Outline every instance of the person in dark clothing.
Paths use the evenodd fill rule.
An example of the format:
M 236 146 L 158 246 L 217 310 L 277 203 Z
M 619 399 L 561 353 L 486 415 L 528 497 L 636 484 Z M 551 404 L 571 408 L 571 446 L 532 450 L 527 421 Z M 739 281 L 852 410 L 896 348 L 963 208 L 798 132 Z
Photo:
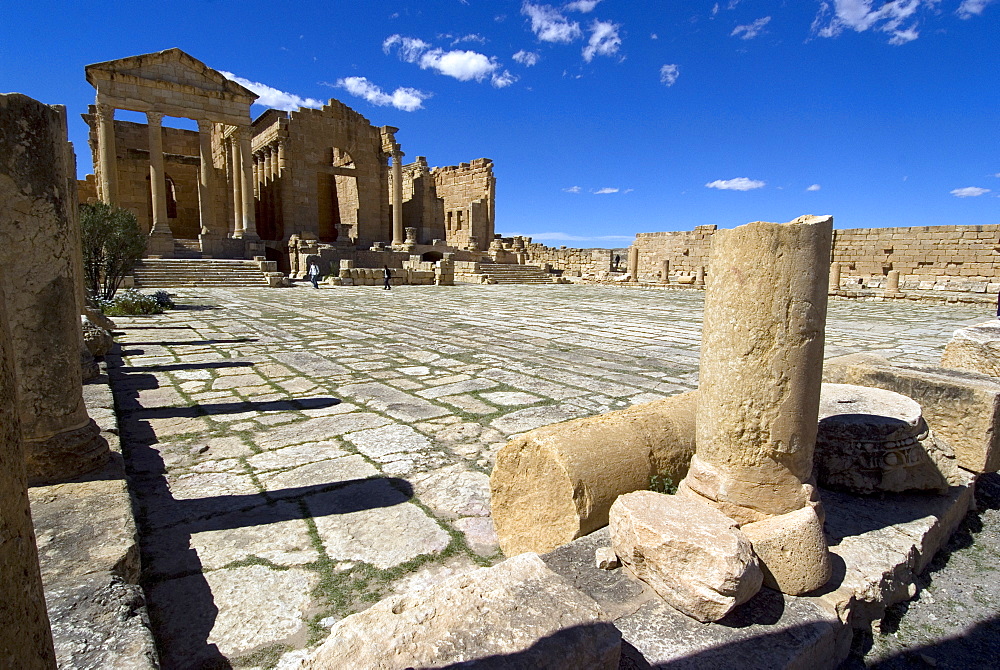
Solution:
M 1000 293 L 998 293 L 997 310 L 997 318 L 1000 319 Z
M 392 276 L 391 271 L 386 264 L 384 267 L 384 290 L 391 290 L 391 282 Z

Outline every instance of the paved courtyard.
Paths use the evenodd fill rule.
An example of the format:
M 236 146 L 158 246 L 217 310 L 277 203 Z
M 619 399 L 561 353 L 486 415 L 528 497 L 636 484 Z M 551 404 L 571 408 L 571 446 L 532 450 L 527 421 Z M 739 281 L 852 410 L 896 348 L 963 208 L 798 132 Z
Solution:
M 134 487 L 150 612 L 165 668 L 287 665 L 320 641 L 333 622 L 386 596 L 501 560 L 489 515 L 488 477 L 495 453 L 513 435 L 543 425 L 620 408 L 696 387 L 702 304 L 701 292 L 573 286 L 465 286 L 398 287 L 389 293 L 376 287 L 176 290 L 178 309 L 155 317 L 118 318 L 122 363 L 112 374 L 127 461 Z M 929 305 L 834 301 L 829 310 L 827 356 L 870 350 L 902 362 L 935 363 L 954 329 L 990 318 L 986 310 Z

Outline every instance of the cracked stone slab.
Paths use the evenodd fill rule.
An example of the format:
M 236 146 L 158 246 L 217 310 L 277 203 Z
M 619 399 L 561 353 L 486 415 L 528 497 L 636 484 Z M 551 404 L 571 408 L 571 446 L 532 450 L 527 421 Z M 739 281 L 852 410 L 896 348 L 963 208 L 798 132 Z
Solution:
M 388 419 L 375 414 L 358 412 L 340 415 L 318 417 L 276 428 L 256 435 L 254 439 L 257 445 L 263 449 L 278 448 L 301 443 L 326 441 L 330 438 L 352 432 L 382 426 L 392 422 Z
M 285 471 L 262 474 L 257 477 L 270 497 L 297 497 L 309 494 L 320 488 L 375 476 L 379 474 L 379 470 L 359 455 L 354 454 L 343 457 L 305 464 Z
M 220 664 L 221 658 L 241 656 L 265 646 L 289 642 L 304 635 L 307 630 L 305 618 L 311 603 L 310 593 L 318 580 L 316 573 L 299 568 L 274 570 L 258 564 L 245 567 L 219 570 L 160 582 L 150 589 L 151 615 L 160 632 L 159 639 L 164 667 L 209 667 Z
M 385 479 L 373 479 L 348 485 L 336 490 L 307 497 L 305 501 L 327 553 L 333 558 L 340 560 L 362 561 L 383 569 L 388 569 L 424 554 L 439 553 L 447 547 L 451 538 L 438 524 L 421 509 L 408 501 L 410 496 Z
M 525 432 L 539 427 L 580 417 L 589 413 L 582 408 L 565 405 L 554 405 L 556 406 L 532 407 L 515 411 L 493 420 L 490 425 L 502 433 L 509 435 Z
M 378 411 L 383 412 L 396 419 L 409 422 L 420 421 L 449 414 L 447 410 L 420 398 L 383 384 L 373 382 L 351 385 L 341 387 L 340 392 L 361 402 Z
M 159 577 L 171 577 L 201 570 L 215 570 L 250 557 L 258 557 L 282 566 L 302 565 L 318 560 L 319 556 L 312 544 L 307 525 L 297 504 L 286 502 L 258 506 L 247 510 L 216 515 L 149 535 L 145 543 L 144 556 L 145 569 Z
M 410 477 L 416 494 L 420 501 L 441 517 L 452 519 L 465 516 L 488 516 L 490 512 L 490 493 L 489 476 L 481 472 L 470 470 L 458 464 Z
M 276 449 L 252 455 L 246 459 L 248 464 L 255 470 L 265 470 L 286 469 L 313 462 L 346 456 L 348 452 L 344 451 L 338 441 L 324 441 L 307 443 Z

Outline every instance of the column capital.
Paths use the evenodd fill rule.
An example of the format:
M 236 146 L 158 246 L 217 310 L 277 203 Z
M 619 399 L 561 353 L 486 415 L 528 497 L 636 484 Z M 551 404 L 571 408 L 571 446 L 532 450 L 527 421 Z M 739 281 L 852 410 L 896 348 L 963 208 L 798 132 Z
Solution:
M 199 133 L 211 133 L 215 125 L 213 121 L 203 119 L 196 120 L 198 127 Z
M 251 126 L 247 125 L 236 126 L 234 134 L 239 141 L 250 141 L 252 138 Z
M 161 125 L 164 114 L 160 112 L 146 112 L 147 124 L 151 126 L 156 125 Z
M 102 121 L 113 121 L 115 107 L 109 103 L 103 102 L 97 102 L 95 106 L 98 118 Z

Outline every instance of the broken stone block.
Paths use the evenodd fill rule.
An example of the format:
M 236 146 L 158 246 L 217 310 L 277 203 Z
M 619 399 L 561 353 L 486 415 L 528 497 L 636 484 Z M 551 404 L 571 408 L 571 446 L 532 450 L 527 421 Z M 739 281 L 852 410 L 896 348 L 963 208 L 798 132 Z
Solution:
M 931 366 L 895 365 L 883 358 L 870 354 L 853 354 L 826 360 L 824 367 L 824 381 L 829 382 L 871 386 L 897 392 L 909 397 L 919 403 L 925 420 L 937 439 L 952 449 L 959 466 L 975 473 L 996 472 L 1000 467 L 1000 380 L 972 372 Z
M 823 522 L 817 514 L 817 505 L 808 505 L 792 512 L 742 526 L 740 529 L 750 541 L 761 564 L 764 585 L 790 595 L 800 595 L 815 589 L 817 584 L 825 584 L 832 575 L 832 566 L 823 529 Z
M 81 315 L 81 321 L 84 343 L 89 353 L 94 357 L 107 355 L 114 343 L 111 332 L 90 319 L 88 315 Z
M 537 668 L 575 670 L 579 668 L 617 670 L 620 656 L 620 634 L 594 600 L 545 566 L 537 554 L 525 553 L 493 566 L 454 577 L 427 589 L 388 597 L 364 611 L 344 618 L 333 626 L 329 637 L 302 665 L 303 670 L 314 670 L 352 667 L 397 670 L 461 665 L 462 669 Z
M 702 622 L 717 621 L 758 592 L 762 583 L 762 573 L 750 542 L 734 521 L 708 503 L 697 499 L 694 494 L 670 496 L 649 491 L 637 491 L 620 497 L 611 508 L 609 524 L 614 551 L 638 578 L 650 585 L 664 600 L 680 611 Z
M 614 551 L 611 547 L 598 547 L 595 553 L 595 563 L 598 568 L 604 570 L 612 570 L 620 567 L 621 563 Z
M 815 473 L 821 486 L 867 495 L 879 491 L 934 490 L 942 492 L 948 488 L 947 476 L 939 470 L 938 461 L 953 474 L 953 465 L 942 454 L 933 459 L 929 452 L 940 451 L 922 416 L 920 405 L 912 399 L 895 392 L 871 387 L 827 383 L 822 387 L 815 457 Z
M 941 367 L 965 370 L 1000 378 L 1000 323 L 992 321 L 956 330 L 941 357 Z
M 689 392 L 602 415 L 573 420 L 536 429 L 515 438 L 499 451 L 490 479 L 492 516 L 503 552 L 510 556 L 529 550 L 544 553 L 606 525 L 611 504 L 622 494 L 649 488 L 652 475 L 669 478 L 676 483 L 683 478 L 694 449 L 696 392 Z

